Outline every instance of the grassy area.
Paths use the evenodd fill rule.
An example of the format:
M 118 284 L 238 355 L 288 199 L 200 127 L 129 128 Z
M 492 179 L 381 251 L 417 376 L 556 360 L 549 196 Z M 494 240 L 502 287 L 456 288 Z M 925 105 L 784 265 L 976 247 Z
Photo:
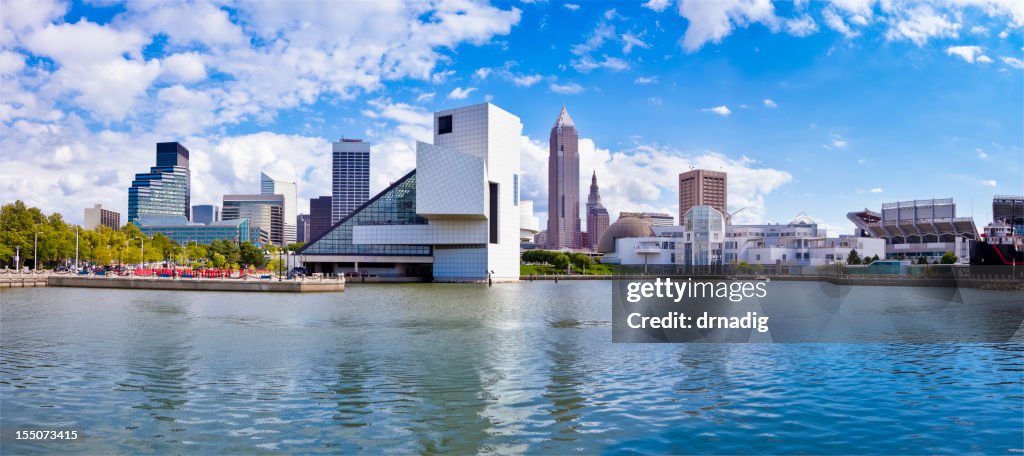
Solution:
M 543 275 L 566 274 L 565 270 L 559 270 L 552 266 L 548 265 L 520 265 L 520 275 Z M 612 265 L 599 264 L 595 264 L 585 270 L 585 275 L 610 275 L 616 273 Z M 580 271 L 574 269 L 574 273 L 578 274 Z

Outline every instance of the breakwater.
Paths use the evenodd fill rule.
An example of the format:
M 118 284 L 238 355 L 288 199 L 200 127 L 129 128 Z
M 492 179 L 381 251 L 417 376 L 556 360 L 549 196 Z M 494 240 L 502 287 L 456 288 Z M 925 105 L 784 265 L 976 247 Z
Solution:
M 178 291 L 197 291 L 294 292 L 339 292 L 345 290 L 345 279 L 268 280 L 222 279 L 186 279 L 86 276 L 73 276 L 51 275 L 46 279 L 46 285 L 52 287 L 139 289 Z

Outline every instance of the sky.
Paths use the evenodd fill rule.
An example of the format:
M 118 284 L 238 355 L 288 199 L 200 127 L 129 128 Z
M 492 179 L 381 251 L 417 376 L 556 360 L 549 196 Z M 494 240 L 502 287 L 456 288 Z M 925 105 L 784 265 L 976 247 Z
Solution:
M 3 202 L 20 199 L 79 224 L 83 209 L 99 203 L 125 214 L 131 179 L 154 164 L 156 142 L 179 141 L 191 150 L 192 204 L 220 203 L 223 193 L 258 193 L 260 171 L 297 179 L 300 213 L 308 211 L 308 198 L 330 194 L 330 143 L 344 137 L 371 141 L 371 194 L 412 170 L 416 140 L 431 142 L 431 112 L 488 101 L 522 118 L 522 194 L 535 202 L 536 216 L 546 221 L 548 133 L 564 103 L 581 137 L 581 201 L 586 201 L 590 175 L 596 170 L 604 203 L 614 220 L 620 211 L 656 211 L 677 214 L 677 175 L 694 167 L 729 172 L 729 207 L 736 223 L 785 223 L 803 211 L 837 235 L 853 231 L 845 213 L 908 199 L 955 197 L 959 216 L 974 216 L 979 227 L 989 222 L 993 194 L 1024 194 L 1024 2 L 1013 0 L 946 0 L 937 2 L 854 0 L 772 2 L 768 0 L 528 1 L 350 1 L 156 2 L 0 0 L 0 190 Z

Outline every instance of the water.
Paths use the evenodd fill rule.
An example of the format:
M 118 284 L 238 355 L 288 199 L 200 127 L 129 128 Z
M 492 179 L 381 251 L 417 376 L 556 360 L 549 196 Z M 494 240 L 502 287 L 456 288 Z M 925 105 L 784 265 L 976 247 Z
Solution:
M 538 282 L 493 286 L 451 285 L 353 286 L 343 294 L 204 293 L 45 288 L 0 290 L 0 426 L 4 439 L 0 453 L 59 451 L 63 453 L 255 453 L 281 451 L 305 453 L 594 453 L 1019 453 L 1024 449 L 1024 344 L 916 345 L 768 344 L 612 344 L 610 282 Z M 29 443 L 9 440 L 14 429 L 79 429 L 84 437 L 74 442 Z

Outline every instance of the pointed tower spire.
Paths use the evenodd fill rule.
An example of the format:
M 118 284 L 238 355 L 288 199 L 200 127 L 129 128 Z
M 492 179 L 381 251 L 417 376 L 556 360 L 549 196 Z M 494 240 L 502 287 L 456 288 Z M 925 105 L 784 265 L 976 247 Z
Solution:
M 555 127 L 570 126 L 574 127 L 574 123 L 566 108 L 564 104 L 557 119 L 556 118 Z

